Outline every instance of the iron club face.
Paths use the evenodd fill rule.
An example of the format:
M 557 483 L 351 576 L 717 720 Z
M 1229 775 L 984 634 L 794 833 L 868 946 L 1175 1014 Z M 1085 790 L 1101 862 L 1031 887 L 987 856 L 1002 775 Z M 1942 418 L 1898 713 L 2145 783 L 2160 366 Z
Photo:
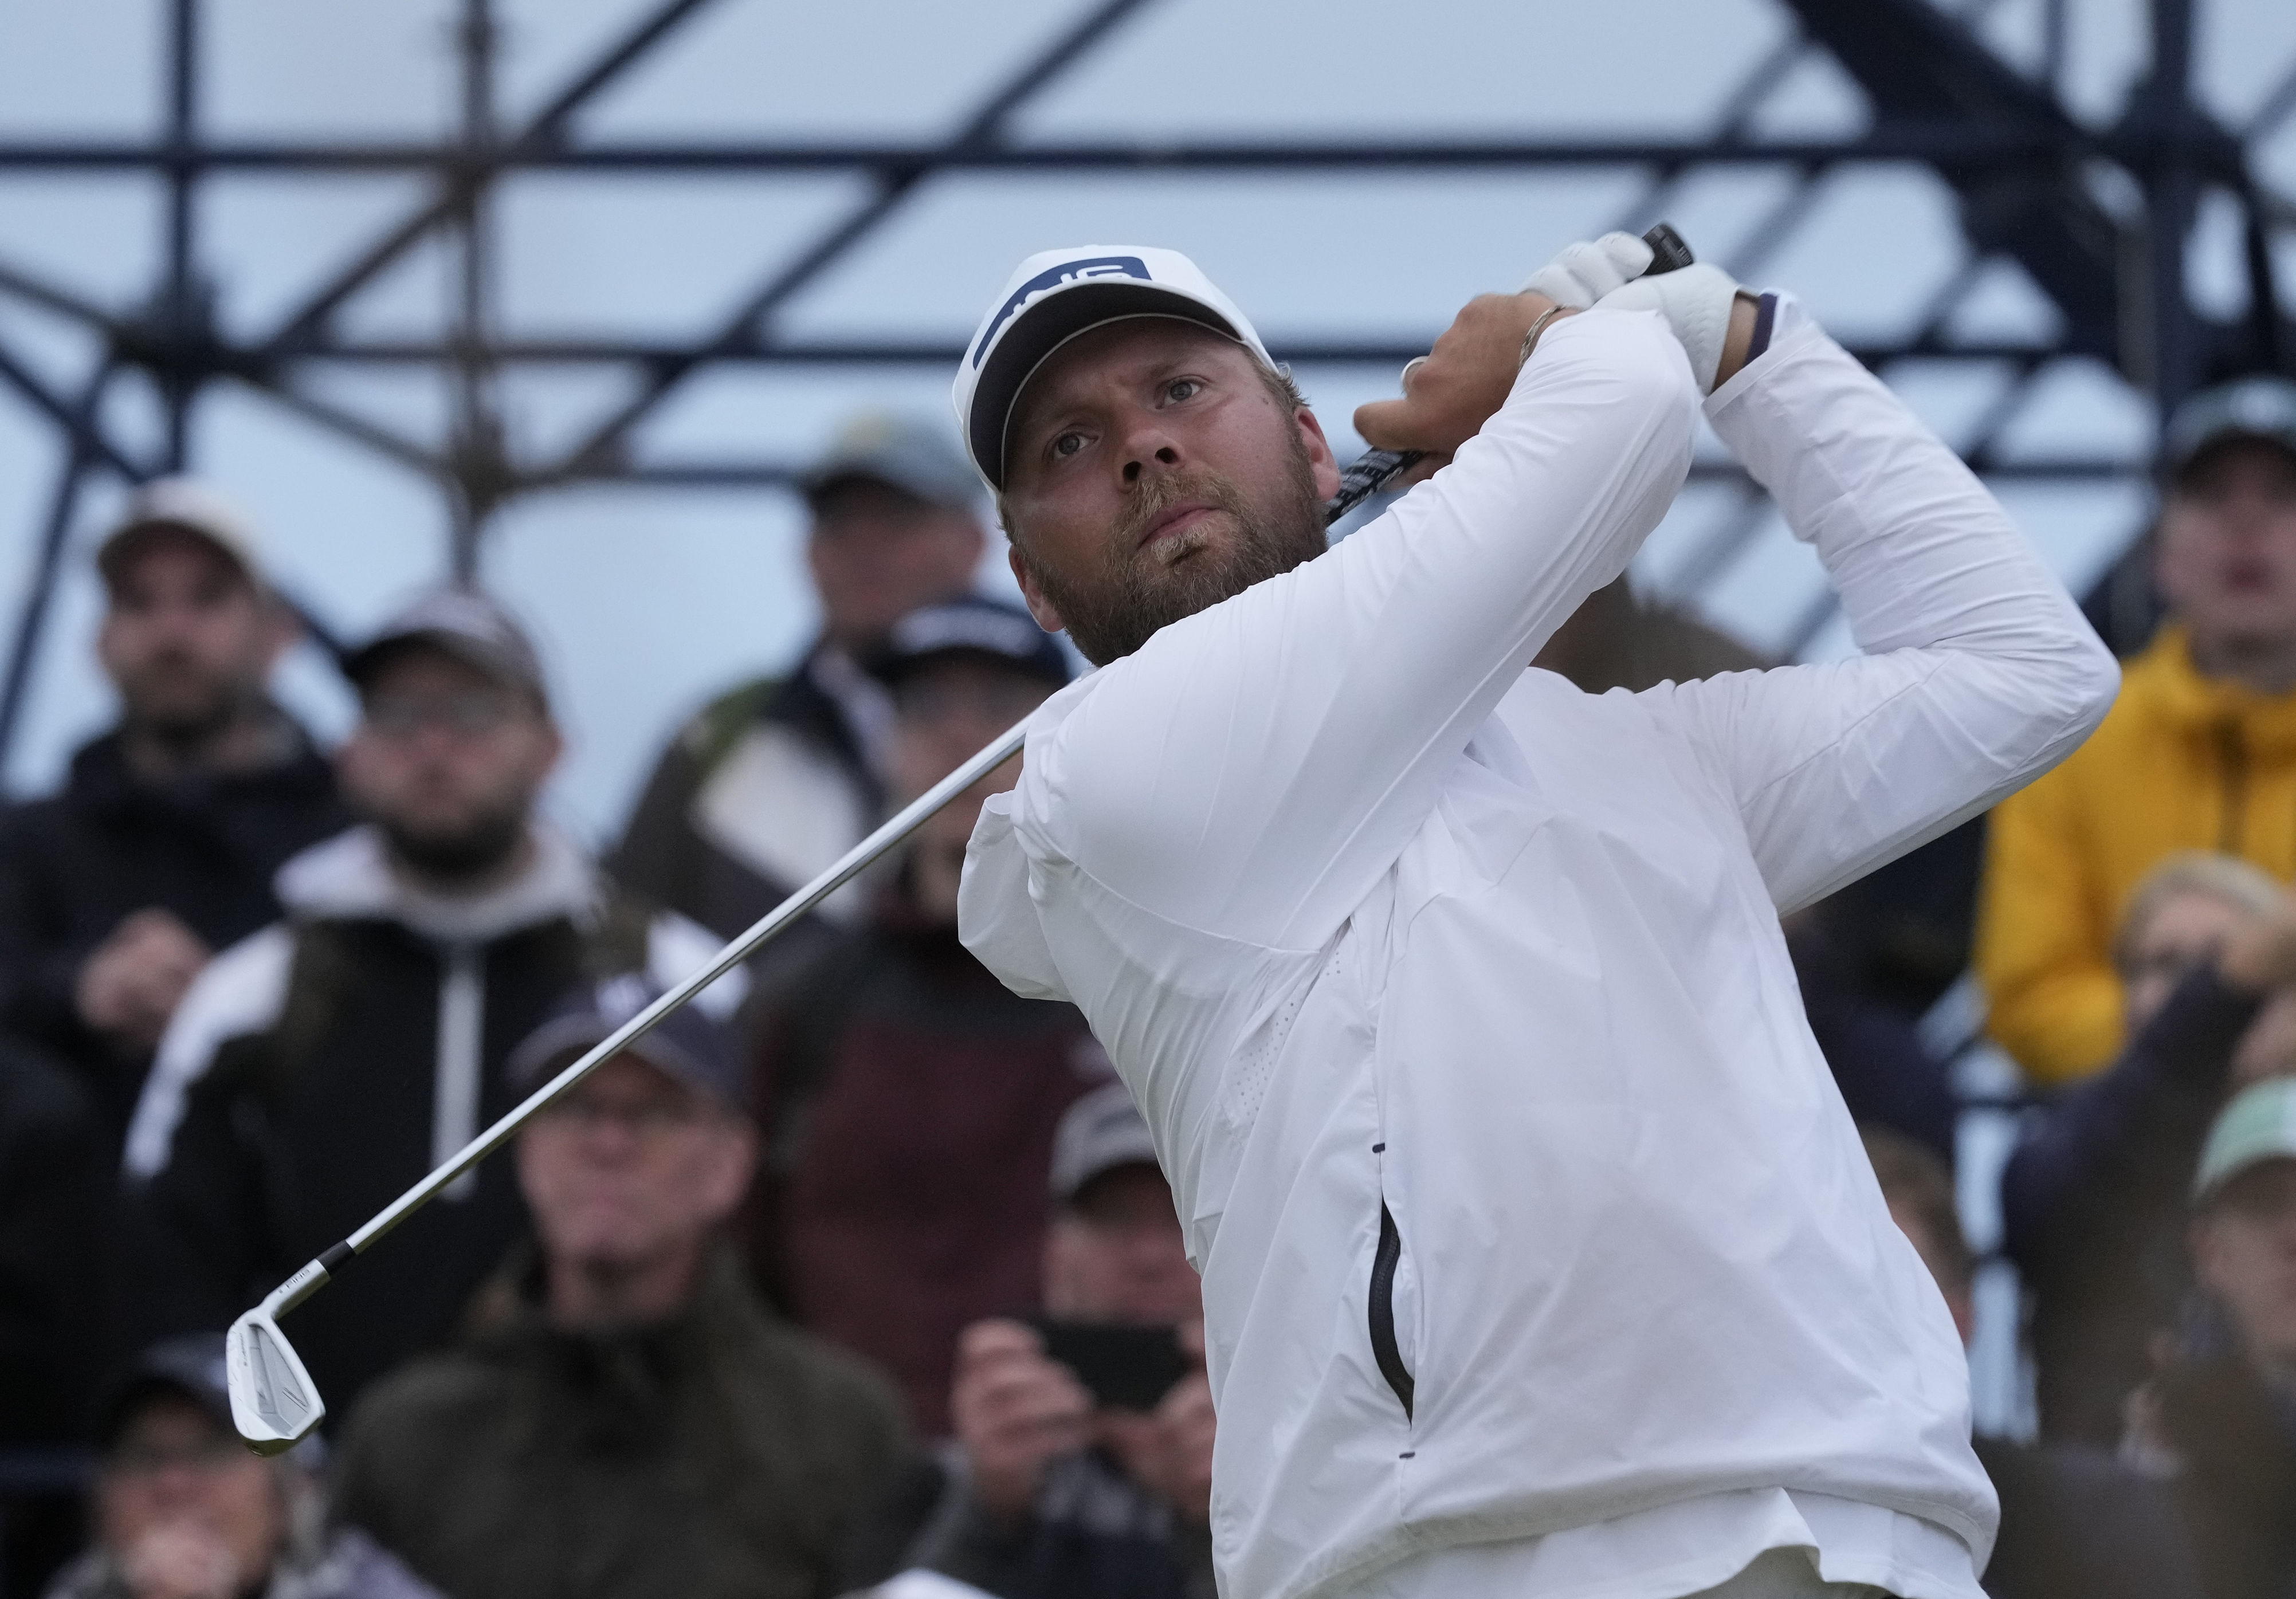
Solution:
M 245 1312 L 233 1324 L 226 1336 L 227 1383 L 234 1428 L 258 1455 L 271 1456 L 283 1452 L 308 1435 L 326 1414 L 324 1405 L 298 1355 L 280 1330 L 267 1304 Z

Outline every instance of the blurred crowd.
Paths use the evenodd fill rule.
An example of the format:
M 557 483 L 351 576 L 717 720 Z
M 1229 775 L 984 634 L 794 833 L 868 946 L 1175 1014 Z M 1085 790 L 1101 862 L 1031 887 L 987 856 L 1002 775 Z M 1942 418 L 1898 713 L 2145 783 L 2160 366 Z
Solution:
M 934 426 L 878 414 L 855 418 L 803 482 L 822 631 L 788 672 L 731 687 L 670 734 L 618 841 L 597 857 L 537 808 L 562 750 L 551 684 L 521 622 L 477 588 L 421 594 L 339 660 L 359 711 L 340 748 L 322 751 L 267 687 L 298 628 L 233 504 L 189 479 L 147 485 L 94 552 L 107 602 L 94 646 L 119 710 L 54 791 L 0 818 L 0 1599 L 631 1599 L 987 1593 L 1005 1599 L 1210 1599 L 1210 1402 L 1197 1281 L 1148 1132 L 1075 1012 L 1009 994 L 958 943 L 955 914 L 966 838 L 1008 767 L 647 1037 L 614 1056 L 290 1320 L 330 1415 L 320 1435 L 271 1459 L 244 1451 L 230 1427 L 224 1326 L 1070 680 L 1072 657 L 1022 610 L 975 586 L 993 545 L 975 475 Z M 1977 857 L 1946 841 L 1785 927 L 1809 1015 L 1893 1212 L 1966 1334 L 1975 1323 L 1954 1072 L 1877 930 L 1922 915 L 1971 948 L 1996 1038 L 2030 1089 L 1998 1196 L 2036 1387 L 2037 1436 L 1979 1440 L 2005 1508 L 1987 1589 L 2001 1598 L 2286 1599 L 2296 1593 L 2296 383 L 2253 378 L 2200 395 L 2170 420 L 2145 559 L 2168 619 L 2136 646 L 2111 718 L 2063 767 L 1997 808 Z M 1595 693 L 1766 664 L 1621 582 L 1591 598 L 1537 661 Z

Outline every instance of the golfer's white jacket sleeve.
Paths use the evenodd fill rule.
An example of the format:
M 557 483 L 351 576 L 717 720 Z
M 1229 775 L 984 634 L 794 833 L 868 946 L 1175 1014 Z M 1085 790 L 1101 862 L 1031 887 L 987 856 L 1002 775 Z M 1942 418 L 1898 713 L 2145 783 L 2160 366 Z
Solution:
M 1055 802 L 1041 815 L 1046 844 L 1126 903 L 1160 920 L 1263 947 L 1316 948 L 1331 936 L 1424 821 L 1466 744 L 1542 644 L 1588 593 L 1614 578 L 1667 508 L 1686 474 L 1698 398 L 1679 346 L 1652 313 L 1592 311 L 1554 325 L 1496 414 L 1444 471 L 1328 554 L 1170 627 L 1108 674 L 1050 740 L 1029 750 Z
M 1753 476 L 1775 496 L 1795 535 L 1815 544 L 1866 655 L 1837 662 L 1739 674 L 1659 691 L 1735 795 L 1764 880 L 1782 910 L 1808 903 L 1977 813 L 2063 759 L 2101 720 L 2117 691 L 2118 668 L 2063 590 L 1977 479 L 1880 383 L 1789 300 L 1782 302 L 1774 346 L 1708 401 L 1709 419 Z

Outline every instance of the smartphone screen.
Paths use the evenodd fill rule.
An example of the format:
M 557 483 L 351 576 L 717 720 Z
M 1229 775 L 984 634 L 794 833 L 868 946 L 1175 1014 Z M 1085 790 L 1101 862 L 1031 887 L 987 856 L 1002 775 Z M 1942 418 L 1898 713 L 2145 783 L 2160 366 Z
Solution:
M 1191 1367 L 1172 1326 L 1067 1322 L 1041 1317 L 1033 1324 L 1044 1341 L 1046 1357 L 1069 1367 L 1101 1406 L 1142 1412 L 1152 1410 Z

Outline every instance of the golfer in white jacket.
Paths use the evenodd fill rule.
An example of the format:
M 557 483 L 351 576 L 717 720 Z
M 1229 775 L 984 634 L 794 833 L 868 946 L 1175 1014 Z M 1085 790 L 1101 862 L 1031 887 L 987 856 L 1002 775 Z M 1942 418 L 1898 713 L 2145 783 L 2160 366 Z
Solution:
M 964 941 L 1016 991 L 1079 1004 L 1149 1119 L 1202 1282 L 1218 1432 L 1211 1521 L 1224 1594 L 1236 1599 L 1349 1594 L 1430 1599 L 1636 1599 L 1866 1592 L 1976 1599 L 1997 1504 L 1971 1448 L 1964 1359 L 1939 1292 L 1890 1219 L 1805 1019 L 1777 919 L 1988 806 L 2067 755 L 2104 714 L 2116 668 L 2051 576 L 1972 475 L 1787 299 L 1761 305 L 1710 268 L 1630 282 L 1578 316 L 1537 293 L 1478 299 L 1394 401 L 1358 414 L 1367 439 L 1456 455 L 1376 521 L 1324 554 L 1318 503 L 1337 485 L 1332 454 L 1240 312 L 1181 256 L 1131 246 L 1032 257 L 983 324 L 956 384 L 960 423 L 1000 503 L 1031 606 L 1103 665 L 1036 716 L 1017 788 L 989 801 L 971 844 L 961 904 Z M 1866 652 L 1861 658 L 1593 697 L 1526 663 L 1582 599 L 1619 574 L 1684 481 L 1702 387 L 1707 417 L 1826 565 Z M 1581 304 L 1641 270 L 1638 243 L 1616 238 L 1571 250 L 1532 283 Z

